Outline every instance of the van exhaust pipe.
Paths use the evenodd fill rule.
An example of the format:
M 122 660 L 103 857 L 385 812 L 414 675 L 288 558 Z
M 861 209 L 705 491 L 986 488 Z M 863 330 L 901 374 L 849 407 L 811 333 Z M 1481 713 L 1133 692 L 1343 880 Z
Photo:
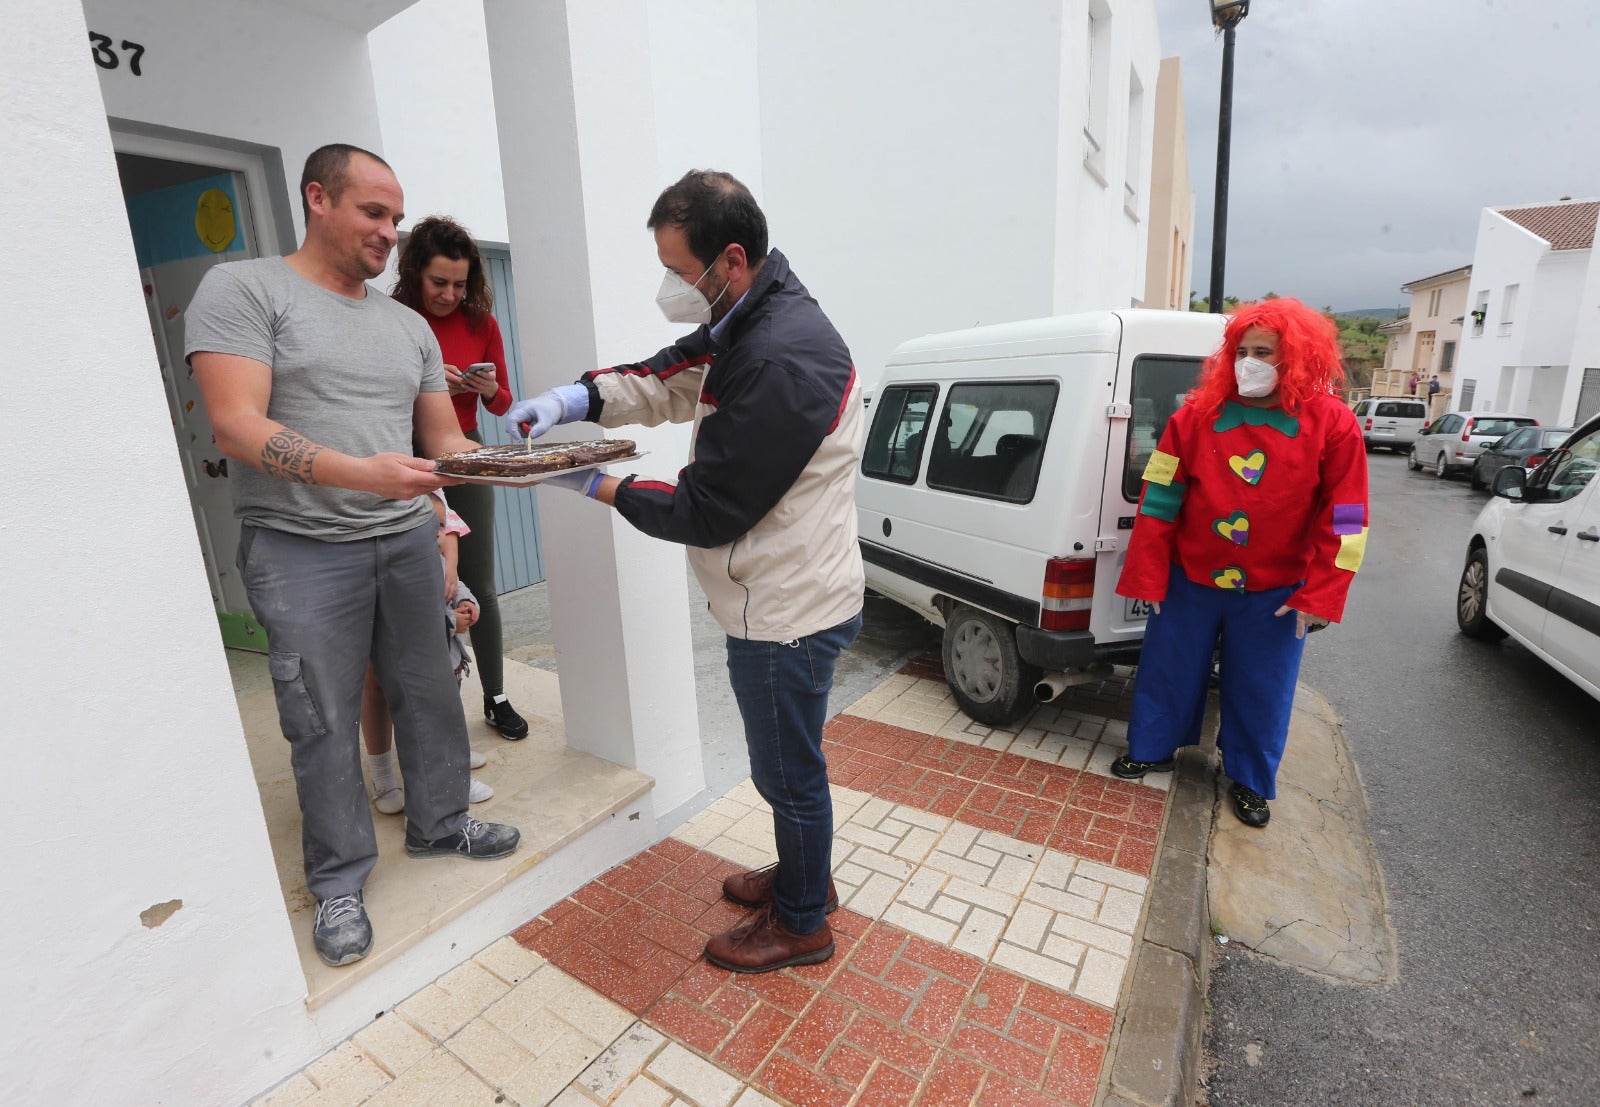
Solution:
M 1100 682 L 1111 674 L 1112 665 L 1101 662 L 1082 670 L 1045 673 L 1036 684 L 1034 690 L 1036 698 L 1042 703 L 1049 703 L 1061 696 L 1068 688 L 1084 684 Z

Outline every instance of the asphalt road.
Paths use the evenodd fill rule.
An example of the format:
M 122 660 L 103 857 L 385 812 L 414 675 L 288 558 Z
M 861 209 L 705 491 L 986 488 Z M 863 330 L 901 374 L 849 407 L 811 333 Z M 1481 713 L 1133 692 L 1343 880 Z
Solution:
M 1373 454 L 1370 459 L 1373 532 L 1342 626 L 1317 635 L 1306 651 L 1301 680 L 1323 693 L 1339 711 L 1370 802 L 1370 828 L 1386 880 L 1399 953 L 1399 977 L 1390 984 L 1361 986 L 1330 982 L 1234 947 L 1218 951 L 1210 983 L 1208 1096 L 1213 1107 L 1320 1105 L 1600 1104 L 1600 741 L 1600 705 L 1515 643 L 1475 643 L 1456 632 L 1453 604 L 1469 526 L 1488 494 L 1472 492 L 1465 481 L 1408 473 L 1400 456 Z

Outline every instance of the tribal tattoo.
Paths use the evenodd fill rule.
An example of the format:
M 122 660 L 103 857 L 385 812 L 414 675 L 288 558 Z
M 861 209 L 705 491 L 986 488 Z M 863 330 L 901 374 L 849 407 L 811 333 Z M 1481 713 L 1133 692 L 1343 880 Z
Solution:
M 306 484 L 316 484 L 312 471 L 315 458 L 322 451 L 322 447 L 286 428 L 271 435 L 264 445 L 261 455 L 262 470 L 267 474 L 293 483 Z

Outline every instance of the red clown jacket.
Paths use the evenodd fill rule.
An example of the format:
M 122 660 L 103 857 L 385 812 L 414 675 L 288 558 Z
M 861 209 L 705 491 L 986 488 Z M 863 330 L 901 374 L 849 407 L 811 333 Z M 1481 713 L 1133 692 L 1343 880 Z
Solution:
M 1293 609 L 1339 621 L 1351 581 L 1363 559 L 1368 529 L 1368 487 L 1364 442 L 1354 413 L 1330 394 L 1309 399 L 1297 417 L 1277 408 L 1259 408 L 1228 401 L 1219 416 L 1206 416 L 1193 404 L 1185 404 L 1171 417 L 1143 475 L 1144 489 L 1117 593 L 1156 602 L 1165 598 L 1170 566 L 1175 563 L 1193 583 L 1220 588 L 1261 591 L 1304 583 L 1286 601 Z

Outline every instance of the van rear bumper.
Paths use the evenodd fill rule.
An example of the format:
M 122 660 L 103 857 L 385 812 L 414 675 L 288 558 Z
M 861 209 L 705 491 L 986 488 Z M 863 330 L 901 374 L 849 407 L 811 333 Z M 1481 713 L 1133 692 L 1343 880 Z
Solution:
M 1138 660 L 1141 642 L 1126 642 L 1103 645 L 1097 643 L 1090 631 L 1049 631 L 1023 624 L 1016 627 L 1018 654 L 1029 664 L 1051 671 L 1086 668 L 1096 663 L 1132 663 Z

